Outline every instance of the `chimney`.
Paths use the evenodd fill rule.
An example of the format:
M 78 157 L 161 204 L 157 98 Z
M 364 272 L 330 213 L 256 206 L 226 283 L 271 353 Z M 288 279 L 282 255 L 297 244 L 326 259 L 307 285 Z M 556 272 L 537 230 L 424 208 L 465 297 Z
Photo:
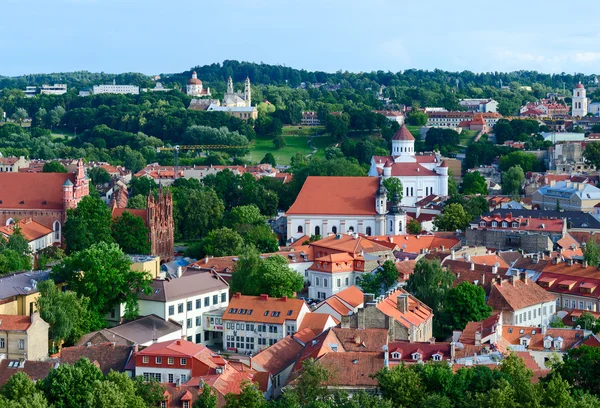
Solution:
M 401 294 L 397 296 L 397 308 L 401 313 L 405 313 L 408 312 L 408 295 L 406 294 Z
M 511 284 L 514 286 L 516 286 L 517 277 L 513 275 L 511 275 L 509 279 L 510 279 Z
M 209 259 L 208 255 L 206 256 L 205 256 L 204 260 L 204 264 L 208 264 Z
M 482 336 L 480 331 L 476 331 L 475 334 L 475 338 L 474 343 L 475 341 L 475 346 L 481 346 L 481 344 Z
M 268 294 L 261 294 L 260 296 L 260 300 L 262 300 L 267 301 L 269 298 Z
M 475 264 L 474 262 L 470 262 L 470 270 L 475 270 Z
M 588 263 L 587 260 L 584 259 L 582 262 L 582 266 L 583 268 L 587 268 L 588 267 Z
M 136 342 L 136 344 L 134 344 L 133 348 L 133 352 L 135 353 L 139 352 L 139 346 Z
M 527 286 L 528 282 L 528 276 L 527 272 L 521 272 L 520 275 L 521 282 L 522 280 Z
M 435 337 L 431 337 L 429 340 L 430 345 L 431 344 L 435 344 L 435 340 L 436 341 Z
M 497 274 L 498 272 L 498 267 L 496 264 L 492 266 L 492 272 L 493 274 Z
M 288 300 L 287 296 L 283 296 L 282 298 L 281 296 L 281 299 L 283 302 L 287 302 L 287 298 Z
M 455 251 L 456 250 L 452 249 L 451 254 L 451 260 L 455 260 Z
M 382 349 L 384 353 L 384 366 L 385 368 L 389 368 L 389 353 L 388 346 L 387 344 L 382 346 Z
M 500 286 L 504 285 L 503 284 L 503 280 L 502 277 L 498 276 L 496 279 L 496 283 Z
M 481 285 L 484 286 L 485 284 L 485 273 L 482 273 L 481 281 Z
M 237 292 L 234 294 L 234 298 L 241 298 L 241 292 Z

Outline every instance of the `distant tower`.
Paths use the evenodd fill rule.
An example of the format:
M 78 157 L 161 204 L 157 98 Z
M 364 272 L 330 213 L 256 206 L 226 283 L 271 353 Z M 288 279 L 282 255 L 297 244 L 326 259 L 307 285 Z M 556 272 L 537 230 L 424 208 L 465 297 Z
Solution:
M 386 235 L 400 235 L 405 234 L 406 230 L 406 213 L 400 206 L 400 197 L 398 193 L 395 193 L 393 197 L 393 202 L 391 207 L 386 217 Z
M 392 154 L 395 162 L 416 162 L 415 155 L 415 148 L 414 150 L 415 139 L 406 126 L 402 125 L 398 131 L 394 135 L 392 139 Z
M 234 93 L 233 86 L 232 78 L 230 76 L 228 79 L 227 90 L 226 94 L 232 94 Z
M 172 260 L 174 255 L 174 226 L 172 196 L 168 189 L 165 193 L 160 186 L 158 196 L 155 200 L 153 193 L 151 191 L 147 199 L 147 217 L 149 233 L 149 237 L 151 244 L 151 254 L 160 257 L 161 260 L 166 262 Z
M 572 104 L 572 117 L 583 117 L 587 115 L 588 111 L 588 104 L 585 87 L 579 82 L 575 87 L 573 91 Z
M 383 178 L 380 178 L 380 185 L 376 193 L 376 210 L 377 214 L 386 214 L 387 212 L 387 190 L 383 184 Z
M 246 106 L 251 106 L 251 88 L 250 81 L 249 77 L 247 77 L 245 83 L 244 95 L 244 99 L 246 103 Z
M 194 71 L 191 77 L 188 81 L 186 87 L 186 92 L 188 95 L 195 96 L 210 95 L 209 91 L 204 90 L 203 86 L 202 81 L 198 79 L 196 71 Z

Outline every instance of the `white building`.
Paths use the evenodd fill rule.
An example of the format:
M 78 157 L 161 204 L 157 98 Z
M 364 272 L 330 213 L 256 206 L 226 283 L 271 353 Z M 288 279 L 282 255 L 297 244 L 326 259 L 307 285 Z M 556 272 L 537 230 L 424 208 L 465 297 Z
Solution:
M 211 96 L 210 88 L 203 88 L 202 81 L 198 79 L 196 71 L 194 71 L 186 86 L 186 94 L 192 96 L 198 97 L 207 96 Z
M 583 117 L 587 115 L 588 111 L 588 100 L 587 100 L 585 87 L 580 83 L 578 83 L 573 90 L 572 105 L 572 117 Z
M 139 94 L 139 87 L 132 85 L 117 85 L 113 83 L 112 85 L 94 85 L 92 90 L 92 94 L 96 95 L 97 94 L 135 94 L 135 95 Z
M 553 185 L 549 185 L 543 186 L 533 193 L 532 198 L 533 205 L 537 205 L 540 209 L 547 210 L 554 210 L 558 204 L 563 211 L 572 211 L 593 212 L 596 205 L 600 203 L 600 189 L 590 184 L 582 182 L 574 182 L 567 180 L 558 182 Z
M 67 84 L 56 84 L 52 85 L 42 85 L 42 88 L 40 92 L 41 94 L 50 95 L 62 95 L 66 93 L 67 93 Z
M 461 99 L 458 105 L 467 109 L 467 111 L 474 112 L 484 113 L 489 112 L 497 112 L 498 102 L 492 99 Z
M 0 227 L 0 237 L 7 239 L 16 231 L 17 227 L 23 236 L 28 242 L 31 253 L 36 253 L 44 249 L 53 245 L 53 230 L 50 229 L 32 220 L 32 218 L 25 218 L 15 222 L 11 219 L 9 219 L 6 226 Z
M 348 316 L 355 313 L 364 306 L 364 293 L 356 286 L 353 285 L 345 289 L 326 299 L 317 305 L 313 313 L 321 313 L 329 315 L 341 322 L 343 316 Z
M 268 347 L 287 336 L 298 332 L 303 319 L 310 311 L 304 300 L 284 297 L 280 298 L 272 298 L 267 295 L 253 296 L 247 296 L 236 293 L 232 297 L 227 310 L 223 315 L 224 331 L 223 348 L 228 351 L 241 352 L 250 352 L 255 353 Z
M 400 205 L 407 206 L 414 206 L 416 202 L 432 194 L 444 196 L 448 196 L 448 166 L 438 154 L 422 155 L 416 155 L 414 146 L 415 140 L 406 126 L 402 126 L 392 138 L 392 156 L 373 156 L 369 176 L 378 176 L 384 179 L 392 177 L 399 179 L 403 187 L 403 197 Z
M 386 117 L 389 121 L 398 123 L 401 127 L 404 123 L 404 118 L 405 120 L 404 113 L 401 111 L 379 110 L 373 111 L 374 113 L 379 114 L 380 114 Z
M 152 293 L 148 295 L 142 293 L 138 295 L 139 314 L 143 316 L 153 314 L 167 320 L 174 320 L 182 325 L 183 335 L 187 340 L 198 344 L 209 345 L 222 342 L 223 332 L 222 316 L 228 305 L 229 301 L 228 297 L 229 285 L 220 275 L 214 272 L 203 272 L 188 268 L 185 273 L 176 279 L 162 280 L 155 280 L 152 285 Z
M 588 104 L 588 113 L 590 113 L 594 115 L 595 116 L 600 116 L 600 102 L 595 102 Z
M 26 86 L 24 93 L 26 97 L 34 97 L 37 93 L 37 87 L 35 86 Z
M 461 122 L 474 120 L 475 112 L 443 112 L 435 111 L 433 112 L 427 112 L 428 116 L 428 120 L 426 126 L 431 127 L 444 127 L 457 128 Z M 490 112 L 485 113 L 481 113 L 488 127 L 492 128 L 502 116 L 498 113 Z

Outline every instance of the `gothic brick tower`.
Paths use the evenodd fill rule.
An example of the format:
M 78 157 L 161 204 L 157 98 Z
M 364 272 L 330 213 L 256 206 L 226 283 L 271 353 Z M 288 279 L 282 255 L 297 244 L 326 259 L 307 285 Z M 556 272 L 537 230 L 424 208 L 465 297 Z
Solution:
M 170 191 L 163 191 L 162 186 L 159 189 L 158 197 L 155 199 L 151 192 L 147 199 L 147 213 L 148 227 L 150 235 L 151 249 L 151 254 L 160 257 L 162 262 L 172 261 L 174 254 L 174 227 L 173 214 L 172 197 Z

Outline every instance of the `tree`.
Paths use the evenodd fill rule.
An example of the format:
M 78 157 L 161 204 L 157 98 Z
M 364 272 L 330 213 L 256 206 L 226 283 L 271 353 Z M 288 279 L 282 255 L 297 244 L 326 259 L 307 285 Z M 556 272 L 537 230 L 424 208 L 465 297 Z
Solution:
M 440 231 L 448 231 L 463 230 L 468 224 L 471 218 L 462 205 L 454 203 L 445 206 L 443 213 L 437 215 L 434 219 L 433 224 Z
M 449 290 L 444 303 L 444 313 L 447 319 L 450 329 L 455 330 L 462 330 L 468 322 L 476 322 L 481 321 L 489 317 L 492 309 L 486 303 L 485 292 L 481 286 L 471 284 L 470 282 L 464 281 L 457 286 Z
M 62 280 L 79 295 L 93 299 L 90 308 L 95 316 L 103 317 L 119 304 L 126 303 L 126 318 L 134 318 L 137 314 L 137 294 L 141 292 L 149 293 L 152 280 L 149 274 L 145 272 L 131 271 L 131 260 L 122 251 L 117 244 L 101 242 L 93 244 L 88 248 L 79 251 L 64 259 L 63 263 L 54 267 L 51 274 L 52 278 Z
M 19 406 L 30 406 L 27 401 L 37 397 L 38 398 L 43 396 L 34 383 L 25 372 L 19 371 L 10 376 L 4 385 L 0 389 L 0 394 L 9 400 L 23 403 Z M 3 400 L 0 400 L 0 406 L 5 406 L 1 404 Z
M 413 110 L 408 114 L 406 118 L 406 122 L 408 125 L 417 126 L 425 126 L 427 122 L 428 118 L 427 114 L 424 112 L 414 109 L 416 110 Z
M 26 118 L 27 120 L 28 115 L 26 110 L 22 108 L 18 108 L 13 114 L 11 118 L 13 121 L 18 122 L 22 127 L 22 123 Z
M 262 393 L 257 386 L 257 385 L 246 380 L 243 380 L 241 386 L 241 392 L 237 394 L 230 393 L 225 396 L 226 405 L 225 403 L 225 408 L 265 408 L 267 405 L 266 401 Z
M 154 179 L 145 177 L 139 177 L 137 178 L 132 178 L 129 184 L 128 190 L 132 198 L 138 195 L 142 195 L 143 197 L 147 197 L 149 193 L 159 188 Z
M 359 284 L 361 288 L 364 293 L 368 293 L 376 295 L 379 295 L 381 288 L 381 282 L 378 275 L 375 273 L 368 273 L 362 275 L 359 279 Z
M 591 237 L 585 244 L 584 249 L 583 247 L 584 257 L 585 261 L 591 266 L 597 266 L 600 262 L 600 248 L 596 240 Z
M 68 254 L 83 250 L 96 243 L 103 242 L 109 243 L 113 241 L 111 230 L 111 225 L 112 217 L 111 212 L 107 205 L 97 196 L 90 195 L 84 197 L 75 209 L 67 209 L 67 220 L 64 225 L 63 233 Z
M 401 202 L 403 195 L 403 187 L 401 182 L 398 178 L 394 177 L 390 177 L 383 180 L 383 185 L 387 191 L 387 197 L 390 201 L 395 199 L 395 195 L 398 194 L 399 199 Z
M 240 225 L 244 224 L 259 225 L 265 223 L 265 218 L 260 212 L 259 208 L 253 204 L 249 205 L 235 206 L 225 217 L 224 223 L 231 228 L 235 228 Z
M 203 236 L 220 225 L 223 214 L 225 208 L 223 202 L 211 188 L 203 188 L 199 190 L 194 190 L 185 188 L 175 190 L 173 195 L 174 201 L 174 217 L 177 235 L 184 239 L 195 239 Z
M 127 208 L 136 209 L 146 209 L 147 202 L 147 198 L 143 195 L 139 194 L 134 196 L 129 199 L 127 204 Z
M 519 165 L 523 170 L 524 172 L 533 171 L 542 171 L 546 169 L 541 162 L 537 158 L 533 153 L 528 153 L 521 151 L 515 151 L 501 157 L 499 161 L 499 167 L 501 171 L 506 171 L 512 167 Z
M 292 392 L 296 394 L 298 402 L 304 406 L 316 401 L 321 402 L 325 401 L 328 397 L 330 393 L 327 386 L 332 378 L 331 372 L 317 361 L 311 358 L 309 358 L 302 363 L 302 370 L 300 376 L 293 387 Z
M 304 281 L 303 277 L 289 267 L 286 259 L 278 255 L 263 259 L 260 257 L 260 253 L 251 247 L 246 247 L 243 251 L 238 261 L 234 267 L 234 271 L 232 277 L 231 288 L 232 292 L 240 292 L 246 295 L 254 295 L 267 294 L 274 297 L 283 297 L 281 296 L 293 297 L 294 293 L 301 291 L 304 285 Z
M 525 181 L 525 177 L 523 169 L 518 165 L 513 167 L 502 173 L 502 188 L 503 194 L 510 195 L 520 195 L 521 189 Z
M 47 173 L 67 173 L 67 170 L 65 166 L 63 166 L 60 162 L 54 161 L 50 161 L 52 162 L 46 162 L 42 168 L 42 172 Z
M 588 312 L 585 312 L 580 315 L 575 322 L 575 326 L 579 326 L 583 329 L 586 330 L 590 330 L 594 332 L 595 334 L 598 330 L 597 323 L 598 323 L 596 319 L 592 314 Z
M 407 231 L 408 233 L 413 235 L 417 235 L 421 234 L 422 230 L 422 228 L 421 224 L 418 220 L 413 218 L 407 225 Z
M 282 149 L 283 148 L 287 146 L 285 139 L 283 138 L 284 137 L 280 135 L 273 138 L 273 147 L 278 150 Z
M 198 393 L 198 397 L 194 403 L 192 408 L 217 408 L 217 396 L 215 392 L 208 384 L 204 383 L 202 386 L 202 391 Z
M 129 212 L 123 211 L 122 215 L 113 220 L 111 226 L 112 236 L 114 240 L 121 248 L 124 253 L 129 254 L 149 254 L 151 250 L 151 245 L 149 237 L 149 231 L 142 218 Z
M 269 164 L 274 167 L 277 165 L 276 162 L 275 158 L 271 152 L 267 152 L 263 158 L 260 162 L 262 164 Z
M 463 177 L 462 188 L 462 192 L 467 195 L 474 195 L 476 194 L 487 195 L 488 191 L 487 183 L 484 177 L 477 171 L 473 172 L 469 172 Z
M 379 275 L 381 283 L 385 290 L 386 290 L 398 283 L 398 271 L 394 262 L 390 260 L 386 260 L 383 264 L 378 270 L 377 272 Z
M 243 238 L 235 230 L 225 227 L 224 227 L 210 231 L 200 242 L 189 247 L 185 255 L 197 258 L 202 258 L 205 256 L 212 256 L 216 257 L 238 255 L 242 250 L 244 243 Z
M 595 143 L 588 143 L 585 148 L 584 153 L 583 151 L 583 156 L 586 162 L 591 164 L 595 166 L 596 168 L 600 168 L 600 145 Z
M 379 371 L 375 376 L 378 382 L 379 389 L 383 398 L 391 400 L 395 407 L 412 407 L 423 406 L 421 403 L 426 394 L 421 379 L 417 373 L 409 367 L 403 364 L 399 364 L 390 369 L 385 368 Z
M 31 252 L 28 241 L 23 235 L 19 227 L 16 227 L 7 240 L 0 238 L 0 274 L 13 272 L 31 269 Z
M 44 394 L 50 403 L 57 407 L 73 408 L 87 406 L 89 399 L 97 385 L 96 381 L 103 381 L 103 375 L 99 368 L 88 360 L 84 358 L 72 365 L 68 364 L 61 364 L 56 368 L 51 370 L 46 378 L 38 383 L 39 388 Z
M 565 380 L 576 389 L 584 391 L 596 396 L 600 395 L 600 364 L 597 363 L 600 361 L 600 348 L 583 345 L 569 350 L 563 357 L 562 363 L 557 363 L 552 372 L 558 374 Z
M 541 397 L 531 380 L 534 372 L 525 365 L 524 360 L 515 353 L 512 353 L 503 360 L 499 371 L 505 375 L 515 392 L 515 398 L 514 399 L 518 406 L 539 406 Z
M 90 301 L 89 298 L 77 296 L 75 292 L 58 290 L 53 280 L 44 280 L 38 284 L 38 288 L 40 295 L 36 301 L 36 305 L 42 319 L 50 325 L 49 336 L 55 350 L 54 346 L 58 345 L 65 340 L 70 344 L 74 344 L 84 333 L 102 328 L 102 321 L 94 321 L 88 310 Z
M 93 167 L 87 170 L 87 174 L 91 181 L 93 185 L 102 185 L 111 181 L 111 177 L 107 170 L 101 167 Z

